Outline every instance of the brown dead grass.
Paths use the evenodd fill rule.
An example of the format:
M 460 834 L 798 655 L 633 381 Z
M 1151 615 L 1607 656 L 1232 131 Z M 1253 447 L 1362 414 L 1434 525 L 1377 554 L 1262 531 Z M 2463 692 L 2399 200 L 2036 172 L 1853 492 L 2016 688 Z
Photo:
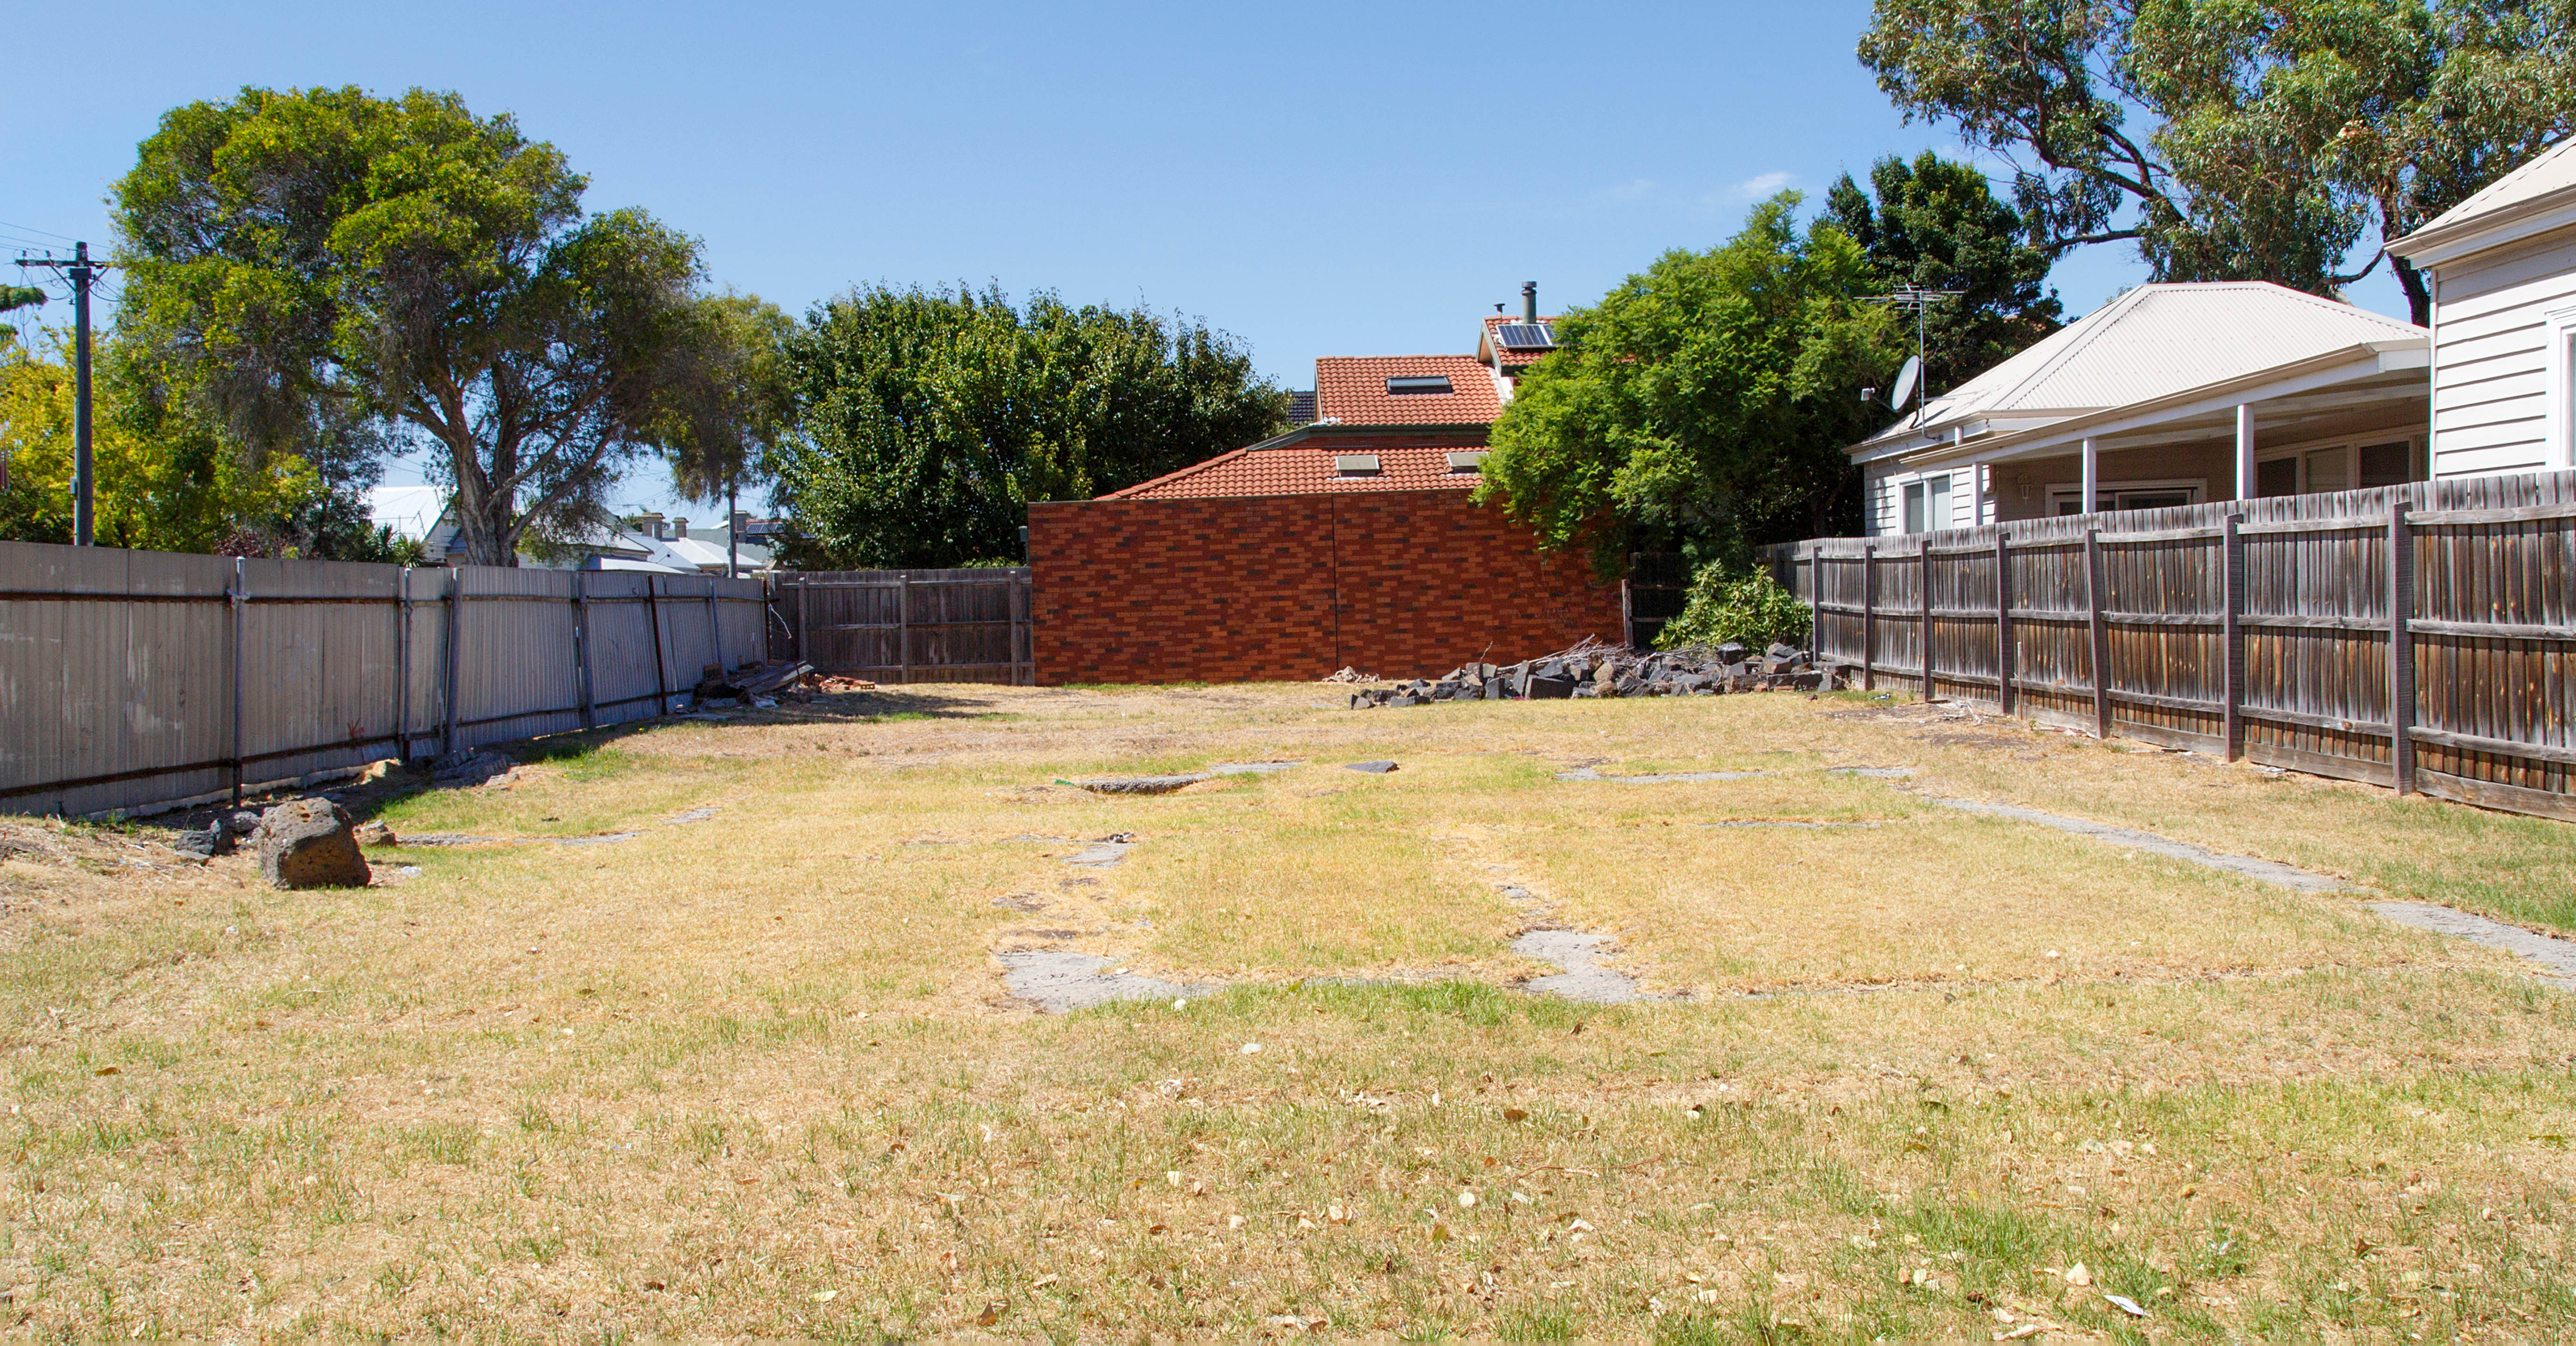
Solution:
M 189 867 L 139 833 L 40 826 L 53 850 L 0 861 L 0 1031 L 10 1062 L 0 1322 L 42 1333 L 1206 1336 L 1297 1330 L 1426 1336 L 1953 1337 L 2043 1321 L 2070 1335 L 2552 1338 L 2576 1311 L 2568 1248 L 2576 1013 L 2502 957 L 2377 924 L 2348 897 L 2310 897 L 1924 802 L 1932 794 L 1999 797 L 2377 879 L 2415 869 L 2506 906 L 2561 857 L 2559 830 L 2000 726 L 1790 696 L 1345 712 L 1330 687 L 1101 692 L 936 688 L 557 745 L 507 786 L 382 800 L 396 830 L 543 839 L 638 831 L 631 842 L 379 851 L 380 887 L 293 895 L 256 888 L 243 858 Z M 1159 975 L 1245 983 L 1214 1000 L 1039 1018 L 1007 1000 L 995 949 L 1081 947 Z M 1495 989 L 1534 968 L 1505 947 L 1534 909 L 1618 937 L 1620 966 L 1690 1001 L 1600 1010 Z M 1048 782 L 1274 757 L 1309 765 L 1149 799 L 1105 799 Z M 1608 771 L 1763 769 L 1755 780 L 1653 787 L 1554 779 L 1586 761 Z M 1083 871 L 1060 858 L 1112 832 L 1137 838 L 1123 866 Z M 1918 767 L 1908 784 L 1824 774 L 1853 763 Z M 1718 821 L 1874 823 L 1833 829 L 1713 828 Z M 1326 984 L 1353 975 L 1452 978 L 1394 987 Z M 1334 765 L 1383 755 L 1406 765 L 1381 778 Z

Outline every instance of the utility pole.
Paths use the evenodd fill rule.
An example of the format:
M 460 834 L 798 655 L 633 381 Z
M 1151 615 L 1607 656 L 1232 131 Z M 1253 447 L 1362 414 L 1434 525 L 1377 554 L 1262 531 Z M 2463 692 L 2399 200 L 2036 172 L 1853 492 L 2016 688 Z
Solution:
M 73 541 L 76 546 L 93 546 L 92 395 L 90 291 L 94 278 L 108 267 L 91 262 L 86 241 L 76 242 L 72 258 L 19 256 L 19 267 L 50 267 L 68 279 L 73 289 L 75 320 L 74 513 Z
M 727 486 L 728 517 L 727 579 L 739 578 L 737 564 L 739 535 L 742 530 L 743 518 L 738 508 L 738 484 L 729 480 Z

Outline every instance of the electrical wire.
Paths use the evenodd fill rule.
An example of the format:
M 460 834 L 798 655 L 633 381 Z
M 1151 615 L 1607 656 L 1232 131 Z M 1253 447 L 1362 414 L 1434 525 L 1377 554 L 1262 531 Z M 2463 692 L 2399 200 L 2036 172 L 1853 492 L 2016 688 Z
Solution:
M 23 225 L 0 219 L 0 228 L 15 230 L 23 230 L 30 233 L 65 242 L 77 242 L 72 236 L 60 234 L 32 226 Z

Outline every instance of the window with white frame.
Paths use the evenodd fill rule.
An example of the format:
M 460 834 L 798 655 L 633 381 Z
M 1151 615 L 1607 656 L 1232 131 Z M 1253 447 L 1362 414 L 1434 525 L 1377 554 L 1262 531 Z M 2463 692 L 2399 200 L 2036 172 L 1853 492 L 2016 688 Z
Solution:
M 2428 476 L 2424 435 L 2381 432 L 2345 441 L 2287 446 L 2260 452 L 2256 466 L 2256 496 L 2267 497 L 2374 488 L 2422 480 Z
M 2553 466 L 2561 468 L 2576 467 L 2576 308 L 2550 314 L 2550 364 L 2549 447 Z
M 1948 528 L 1951 523 L 1950 489 L 1952 477 L 1947 472 L 1903 484 L 1902 492 L 1902 531 L 1911 534 Z
M 2117 481 L 2097 483 L 2096 497 L 2099 508 L 2104 511 L 2164 508 L 2201 503 L 2206 497 L 2206 479 L 2193 478 Z M 2048 487 L 2052 514 L 2075 515 L 2083 512 L 2081 483 L 2052 483 Z

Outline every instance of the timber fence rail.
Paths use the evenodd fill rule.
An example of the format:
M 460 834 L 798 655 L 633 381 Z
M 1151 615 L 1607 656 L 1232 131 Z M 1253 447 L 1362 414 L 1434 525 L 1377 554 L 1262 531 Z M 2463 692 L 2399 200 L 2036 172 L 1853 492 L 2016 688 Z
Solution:
M 2576 821 L 2576 473 L 2549 473 L 2030 520 L 1926 534 L 1808 541 L 1773 549 L 1768 562 L 1812 609 L 1816 656 L 1858 669 L 1862 684 L 1977 702 L 2048 723 L 2507 810 Z
M 767 657 L 762 582 L 644 572 L 422 567 L 247 559 L 0 542 L 0 811 L 78 815 L 202 802 L 334 774 L 388 757 L 413 757 L 663 714 L 713 666 L 732 668 Z
M 859 677 L 883 683 L 972 682 L 1029 685 L 1035 683 L 1031 629 L 1031 571 L 1023 566 L 919 570 L 879 570 L 795 573 L 779 576 L 778 605 L 798 644 L 799 656 L 821 672 Z

